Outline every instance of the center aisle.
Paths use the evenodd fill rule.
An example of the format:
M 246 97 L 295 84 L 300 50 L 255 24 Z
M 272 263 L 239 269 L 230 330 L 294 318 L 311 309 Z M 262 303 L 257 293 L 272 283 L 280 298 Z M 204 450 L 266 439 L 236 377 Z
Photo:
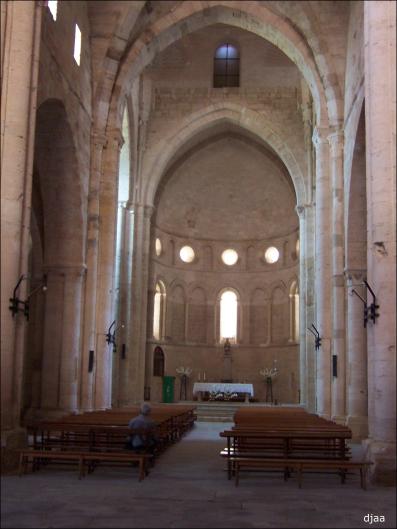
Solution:
M 219 437 L 219 433 L 224 430 L 232 427 L 233 423 L 221 422 L 196 422 L 194 427 L 177 443 L 169 447 L 158 459 L 155 466 L 150 472 L 148 479 L 152 485 L 155 477 L 164 477 L 185 480 L 187 479 L 196 481 L 207 480 L 211 482 L 206 484 L 206 490 L 213 489 L 214 493 L 219 486 L 219 481 L 226 481 L 225 462 L 219 455 L 219 453 L 225 445 L 225 440 Z M 190 485 L 185 483 L 184 487 Z

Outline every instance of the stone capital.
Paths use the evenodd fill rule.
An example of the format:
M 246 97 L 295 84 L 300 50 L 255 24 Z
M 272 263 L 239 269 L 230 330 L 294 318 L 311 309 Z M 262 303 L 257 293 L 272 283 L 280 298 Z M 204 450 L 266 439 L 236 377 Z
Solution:
M 364 279 L 366 279 L 367 271 L 364 269 L 345 268 L 344 272 L 344 276 L 345 274 L 346 281 L 349 286 L 354 286 L 360 285 L 362 284 Z
M 306 214 L 306 210 L 312 207 L 312 204 L 299 204 L 295 206 L 295 209 L 298 215 L 301 219 L 304 219 Z
M 314 129 L 312 137 L 312 142 L 317 149 L 320 145 L 324 144 L 323 145 L 328 143 L 328 137 L 330 133 L 331 129 L 326 127 L 320 127 L 316 126 Z
M 331 155 L 333 156 L 337 156 L 341 155 L 343 151 L 344 141 L 344 132 L 340 129 L 339 129 L 332 131 L 328 136 L 328 141 L 330 145 Z
M 145 205 L 144 208 L 144 214 L 145 218 L 151 218 L 155 210 L 155 207 L 151 205 Z
M 103 148 L 106 146 L 108 140 L 105 134 L 101 132 L 97 131 L 93 131 L 91 136 L 93 145 L 98 149 Z
M 124 144 L 124 138 L 120 129 L 108 129 L 106 133 L 108 143 L 112 142 L 110 143 L 116 144 L 116 145 L 120 151 L 121 149 Z
M 66 276 L 71 277 L 69 276 L 82 277 L 86 272 L 88 266 L 84 263 L 77 264 L 73 264 L 69 265 L 61 264 L 55 264 L 51 265 L 43 266 L 44 273 L 50 276 Z

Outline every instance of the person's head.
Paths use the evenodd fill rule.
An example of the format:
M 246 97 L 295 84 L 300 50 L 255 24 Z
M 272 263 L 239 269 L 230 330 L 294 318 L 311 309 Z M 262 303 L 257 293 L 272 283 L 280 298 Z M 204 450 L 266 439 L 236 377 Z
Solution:
M 149 415 L 151 411 L 151 408 L 149 404 L 145 402 L 141 405 L 140 411 L 142 415 Z

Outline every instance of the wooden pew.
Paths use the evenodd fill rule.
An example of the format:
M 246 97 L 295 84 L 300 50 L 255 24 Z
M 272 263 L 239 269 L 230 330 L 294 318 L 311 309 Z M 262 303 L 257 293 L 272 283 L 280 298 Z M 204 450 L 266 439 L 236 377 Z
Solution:
M 279 459 L 262 459 L 252 458 L 232 457 L 232 462 L 234 467 L 235 477 L 235 485 L 238 486 L 239 482 L 240 470 L 245 469 L 280 469 L 284 471 L 284 479 L 287 480 L 290 475 L 290 470 L 295 470 L 298 474 L 298 484 L 300 489 L 302 487 L 303 471 L 311 469 L 322 470 L 337 470 L 340 475 L 342 484 L 345 482 L 347 471 L 351 469 L 358 469 L 360 473 L 360 480 L 361 488 L 366 489 L 367 474 L 369 466 L 374 463 L 367 461 L 353 461 L 351 460 L 345 461 L 325 459 L 321 460 L 281 458 Z

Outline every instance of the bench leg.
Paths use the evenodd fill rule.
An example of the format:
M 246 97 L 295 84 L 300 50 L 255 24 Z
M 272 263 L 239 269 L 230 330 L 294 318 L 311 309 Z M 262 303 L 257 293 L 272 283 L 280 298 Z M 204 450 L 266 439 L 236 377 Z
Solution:
M 302 469 L 302 465 L 300 465 L 298 469 L 298 484 L 299 488 L 302 488 L 302 476 L 303 472 Z
M 365 467 L 360 467 L 360 476 L 361 488 L 365 490 L 366 490 L 366 484 L 367 472 L 367 468 Z
M 235 486 L 237 487 L 239 483 L 239 468 L 240 468 L 238 463 L 235 463 L 235 471 L 234 469 L 235 475 Z
M 144 458 L 141 458 L 139 461 L 139 481 L 141 481 L 144 479 L 145 475 L 145 462 Z
M 81 478 L 84 477 L 84 460 L 82 455 L 79 459 L 79 479 L 83 479 Z

